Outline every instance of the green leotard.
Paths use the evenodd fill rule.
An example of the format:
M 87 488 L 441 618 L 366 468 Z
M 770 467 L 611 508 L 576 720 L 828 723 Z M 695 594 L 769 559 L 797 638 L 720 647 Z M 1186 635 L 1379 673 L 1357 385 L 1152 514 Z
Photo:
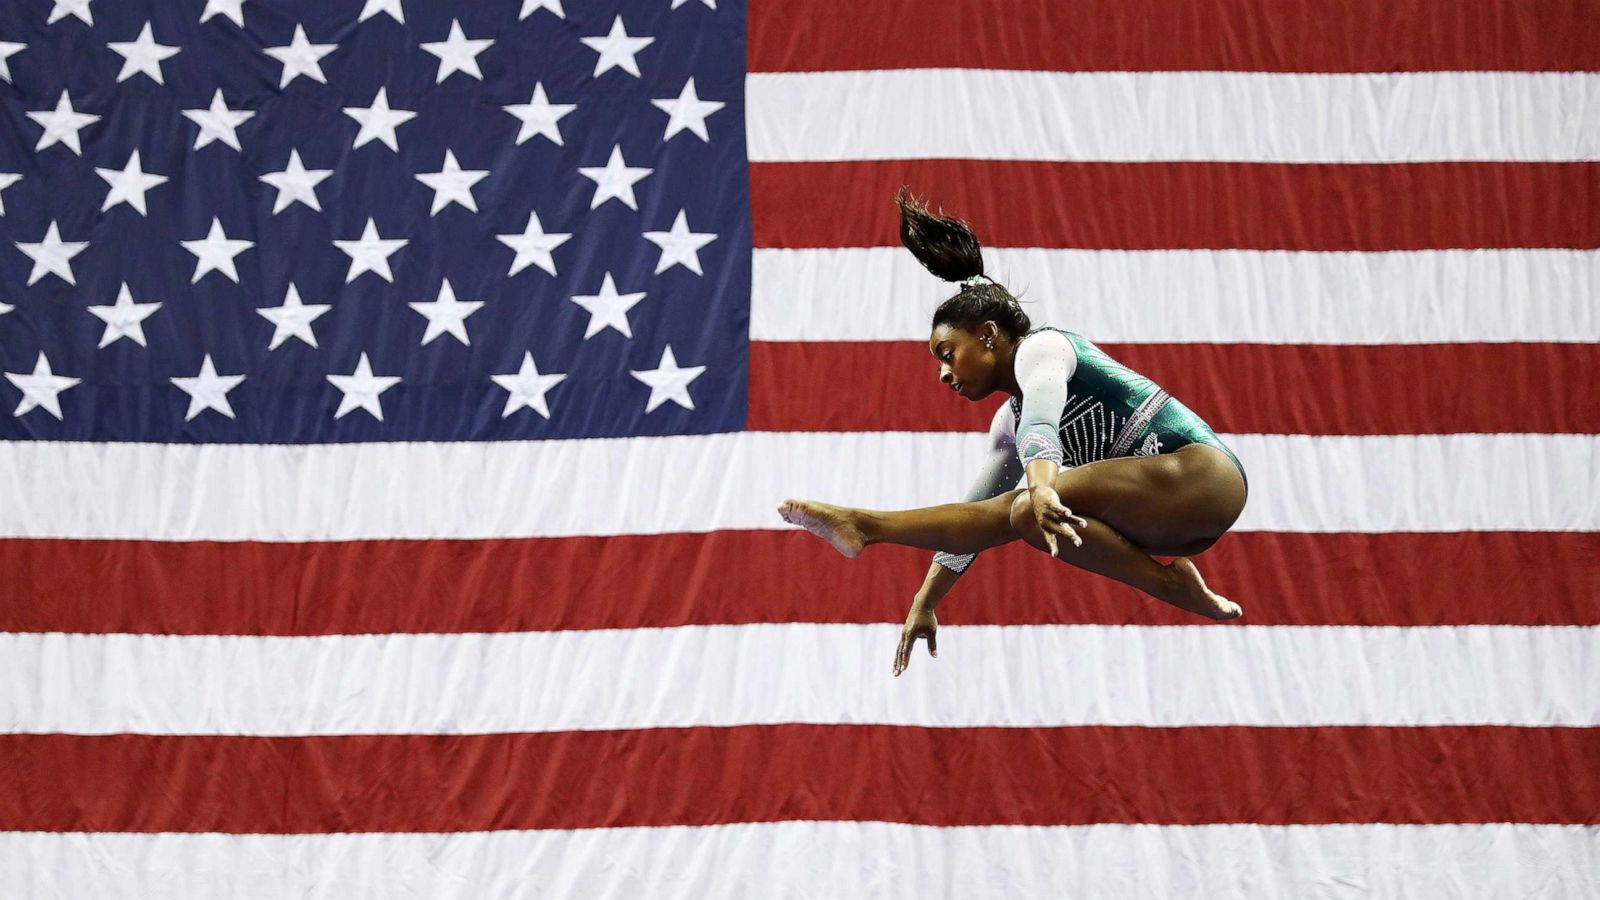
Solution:
M 1077 365 L 1067 385 L 1067 398 L 1056 427 L 1065 466 L 1077 466 L 1098 460 L 1126 456 L 1146 456 L 1173 451 L 1192 443 L 1206 444 L 1226 453 L 1249 484 L 1241 462 L 1202 418 L 1146 377 L 1121 364 L 1083 336 L 1057 328 L 1039 328 L 1022 339 L 1049 330 L 1066 336 L 1076 351 Z M 1009 402 L 1019 442 L 1023 439 L 1022 417 L 1023 399 L 1015 396 Z

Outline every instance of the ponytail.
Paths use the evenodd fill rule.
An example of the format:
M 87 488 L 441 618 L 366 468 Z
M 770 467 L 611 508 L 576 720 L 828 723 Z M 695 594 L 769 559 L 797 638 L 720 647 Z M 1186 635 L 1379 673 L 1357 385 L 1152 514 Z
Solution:
M 970 228 L 962 220 L 929 211 L 924 200 L 911 194 L 907 186 L 902 186 L 894 199 L 900 211 L 900 240 L 930 272 L 945 281 L 962 282 L 984 274 L 980 244 Z
M 980 242 L 965 221 L 944 214 L 942 209 L 937 213 L 930 212 L 924 200 L 911 194 L 908 186 L 902 186 L 894 198 L 900 213 L 900 239 L 927 270 L 944 281 L 963 283 L 960 292 L 943 302 L 934 313 L 933 328 L 945 324 L 971 329 L 983 321 L 994 320 L 1014 341 L 1031 331 L 1031 323 L 1018 302 L 1004 287 L 985 274 Z

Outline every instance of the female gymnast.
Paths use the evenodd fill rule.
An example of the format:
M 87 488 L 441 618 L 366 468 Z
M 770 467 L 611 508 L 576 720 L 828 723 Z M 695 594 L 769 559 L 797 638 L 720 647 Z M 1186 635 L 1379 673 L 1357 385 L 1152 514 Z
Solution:
M 1243 615 L 1239 605 L 1209 590 L 1189 556 L 1205 551 L 1236 522 L 1246 502 L 1247 484 L 1242 464 L 1201 418 L 1147 378 L 1120 364 L 1080 335 L 1051 327 L 1033 328 L 1017 300 L 1002 285 L 985 275 L 979 242 L 964 221 L 931 212 L 903 186 L 897 195 L 902 243 L 936 276 L 963 286 L 934 312 L 929 347 L 939 366 L 939 380 L 972 403 L 1001 390 L 1012 399 L 997 410 L 989 430 L 989 455 L 965 502 L 901 511 L 876 511 L 791 499 L 779 506 L 781 518 L 826 540 L 846 557 L 856 557 L 868 544 L 891 543 L 937 551 L 908 615 L 892 668 L 896 677 L 907 668 L 915 640 L 926 636 L 930 655 L 937 658 L 935 608 L 980 551 L 1020 539 L 1072 565 L 1119 580 L 1181 609 L 1221 621 Z M 1164 566 L 1150 555 L 1177 557 Z M 1025 474 L 1027 489 L 1013 489 Z

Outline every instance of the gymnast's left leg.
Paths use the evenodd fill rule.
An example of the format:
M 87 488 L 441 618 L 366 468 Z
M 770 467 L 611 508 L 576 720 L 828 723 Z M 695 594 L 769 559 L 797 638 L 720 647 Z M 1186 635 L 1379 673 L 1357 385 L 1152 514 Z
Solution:
M 1054 485 L 1064 505 L 1087 522 L 1075 529 L 1084 542 L 1081 547 L 1060 539 L 1059 556 L 1064 562 L 1113 578 L 1184 610 L 1216 619 L 1235 618 L 1241 611 L 1237 605 L 1209 590 L 1186 555 L 1202 552 L 1233 524 L 1244 505 L 1244 482 L 1226 455 L 1210 447 L 1196 444 L 1162 456 L 1111 459 L 1060 472 Z M 1020 539 L 1043 549 L 1044 535 L 1034 520 L 1026 492 L 1018 490 L 984 501 L 891 512 L 855 509 L 807 501 L 788 500 L 779 508 L 784 519 L 828 540 L 844 555 L 854 557 L 869 544 L 883 542 L 958 553 L 976 552 Z M 1174 563 L 1163 567 L 1148 554 L 1179 556 Z

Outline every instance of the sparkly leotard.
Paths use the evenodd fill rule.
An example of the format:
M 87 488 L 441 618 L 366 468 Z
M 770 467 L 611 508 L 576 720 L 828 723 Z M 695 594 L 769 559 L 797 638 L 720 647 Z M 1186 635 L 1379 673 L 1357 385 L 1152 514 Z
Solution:
M 1169 453 L 1195 442 L 1223 451 L 1246 477 L 1241 463 L 1204 420 L 1146 377 L 1117 362 L 1081 335 L 1054 328 L 1039 328 L 1020 338 L 1015 357 L 1020 394 L 996 411 L 990 430 L 990 455 L 966 499 L 970 501 L 988 499 L 1015 487 L 1032 459 L 1052 459 L 1064 469 L 1111 458 Z M 933 561 L 958 573 L 964 571 L 976 554 L 955 555 L 940 552 Z

